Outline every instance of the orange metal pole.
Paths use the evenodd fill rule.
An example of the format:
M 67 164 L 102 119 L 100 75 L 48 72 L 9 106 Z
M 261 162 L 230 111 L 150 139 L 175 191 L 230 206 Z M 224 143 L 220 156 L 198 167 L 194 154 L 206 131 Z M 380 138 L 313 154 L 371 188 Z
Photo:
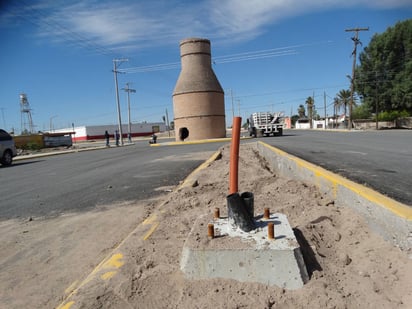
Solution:
M 232 134 L 230 160 L 229 183 L 229 194 L 238 193 L 238 173 L 239 151 L 240 135 L 241 121 L 241 117 L 233 117 Z

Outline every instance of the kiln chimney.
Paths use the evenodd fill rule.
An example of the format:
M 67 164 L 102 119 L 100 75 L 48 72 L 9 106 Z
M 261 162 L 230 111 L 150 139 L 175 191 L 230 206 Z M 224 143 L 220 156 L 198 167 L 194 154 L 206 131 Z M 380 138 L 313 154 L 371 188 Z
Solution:
M 181 64 L 182 68 L 173 93 L 174 118 L 175 124 L 176 140 L 194 140 L 216 138 L 221 138 L 226 136 L 225 120 L 224 94 L 223 90 L 211 66 L 211 53 L 210 42 L 208 39 L 196 38 L 189 38 L 180 41 Z

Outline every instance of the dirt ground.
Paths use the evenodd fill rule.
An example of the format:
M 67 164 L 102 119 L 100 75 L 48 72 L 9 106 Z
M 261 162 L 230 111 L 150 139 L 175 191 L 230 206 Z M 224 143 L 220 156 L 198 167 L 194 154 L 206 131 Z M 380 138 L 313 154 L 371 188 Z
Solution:
M 136 231 L 122 248 L 126 263 L 117 275 L 104 284 L 91 284 L 87 290 L 79 290 L 75 308 L 412 308 L 412 265 L 411 252 L 403 252 L 385 241 L 369 229 L 363 219 L 350 209 L 335 207 L 334 201 L 321 194 L 313 185 L 281 177 L 269 169 L 266 161 L 257 154 L 253 144 L 242 144 L 240 148 L 239 173 L 239 192 L 249 191 L 254 193 L 255 214 L 262 214 L 265 207 L 269 207 L 272 212 L 285 213 L 297 236 L 304 243 L 302 248 L 310 279 L 300 290 L 290 290 L 254 283 L 245 283 L 224 279 L 200 280 L 188 280 L 180 270 L 180 259 L 183 246 L 195 220 L 201 215 L 213 213 L 214 208 L 219 207 L 222 216 L 226 215 L 226 197 L 228 190 L 229 164 L 229 146 L 222 148 L 221 157 L 199 172 L 192 186 L 175 189 L 156 200 L 147 201 L 142 205 L 121 205 L 126 216 L 132 217 L 136 225 L 154 214 L 158 214 L 160 225 L 145 241 Z M 31 236 L 26 226 L 34 222 L 21 222 L 18 233 L 11 231 L 14 223 L 2 222 L 0 229 L 15 238 L 0 237 L 1 276 L 0 281 L 0 308 L 23 308 L 28 300 L 16 303 L 16 299 L 30 299 L 35 308 L 53 308 L 65 298 L 65 292 L 50 288 L 51 284 L 30 289 L 20 281 L 13 282 L 13 272 L 20 279 L 23 272 L 29 271 L 28 282 L 47 281 L 43 272 L 59 272 L 52 278 L 73 285 L 97 262 L 88 259 L 86 265 L 80 262 L 89 250 L 93 250 L 92 240 L 106 243 L 94 259 L 102 258 L 129 232 L 133 230 L 133 225 L 129 219 L 125 227 L 119 222 L 118 230 L 108 239 L 100 239 L 98 230 L 85 237 L 90 238 L 70 257 L 64 254 L 64 246 L 60 243 L 49 249 L 56 251 L 53 257 L 68 266 L 54 269 L 48 269 L 50 254 L 37 252 L 35 248 L 22 248 L 4 260 L 5 250 L 14 244 L 18 247 L 20 239 Z M 62 228 L 68 234 L 63 238 L 72 247 L 75 238 L 83 235 L 91 221 L 98 220 L 91 227 L 109 226 L 117 217 L 113 208 L 103 208 L 84 215 L 72 215 Z M 50 241 L 52 230 L 60 226 L 64 218 L 57 218 L 38 228 L 37 233 L 44 233 L 44 242 Z M 33 260 L 25 266 L 37 269 L 7 268 L 8 262 L 18 254 L 25 254 L 26 259 Z M 198 236 L 208 241 L 205 221 L 205 234 Z M 74 231 L 69 228 L 71 223 L 76 227 Z
M 100 206 L 91 212 L 65 214 L 55 218 L 26 218 L 19 220 L 0 221 L 0 309 L 23 308 L 54 308 L 62 301 L 65 289 L 88 273 L 92 271 L 96 264 L 106 257 L 117 243 L 127 235 L 144 216 L 143 208 L 135 205 L 119 204 L 118 205 Z

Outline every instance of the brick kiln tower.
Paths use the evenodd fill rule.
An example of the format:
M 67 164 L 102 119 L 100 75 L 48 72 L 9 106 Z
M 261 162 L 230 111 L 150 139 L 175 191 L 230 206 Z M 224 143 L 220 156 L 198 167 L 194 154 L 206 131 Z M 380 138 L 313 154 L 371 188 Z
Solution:
M 180 41 L 181 64 L 182 68 L 173 93 L 174 116 L 176 140 L 194 140 L 214 138 L 221 138 L 226 136 L 225 119 L 224 92 L 211 66 L 211 49 L 209 39 L 193 38 L 189 38 Z

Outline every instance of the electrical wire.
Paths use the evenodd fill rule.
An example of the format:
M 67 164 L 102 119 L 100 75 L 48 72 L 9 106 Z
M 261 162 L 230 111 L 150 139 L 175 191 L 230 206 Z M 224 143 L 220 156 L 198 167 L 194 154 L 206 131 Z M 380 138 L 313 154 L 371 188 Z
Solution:
M 53 18 L 34 6 L 22 0 L 18 2 L 13 3 L 14 6 L 4 8 L 12 15 L 17 18 L 20 18 L 40 28 L 46 26 L 58 32 L 61 36 L 65 35 L 65 38 L 69 38 L 70 43 L 74 45 L 94 52 L 98 54 L 107 56 L 109 55 L 114 56 L 113 50 L 101 46 L 97 44 L 90 39 L 85 36 L 73 31 L 69 28 L 65 26 L 53 19 Z

